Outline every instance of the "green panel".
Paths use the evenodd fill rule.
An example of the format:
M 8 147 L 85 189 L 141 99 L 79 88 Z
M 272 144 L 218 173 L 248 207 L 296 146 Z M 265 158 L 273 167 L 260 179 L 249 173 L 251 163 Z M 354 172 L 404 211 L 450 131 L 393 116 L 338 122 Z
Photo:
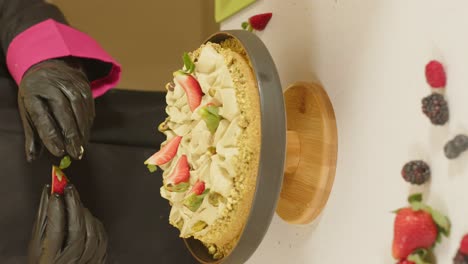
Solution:
M 256 1 L 257 0 L 215 0 L 215 19 L 218 23 L 233 15 Z

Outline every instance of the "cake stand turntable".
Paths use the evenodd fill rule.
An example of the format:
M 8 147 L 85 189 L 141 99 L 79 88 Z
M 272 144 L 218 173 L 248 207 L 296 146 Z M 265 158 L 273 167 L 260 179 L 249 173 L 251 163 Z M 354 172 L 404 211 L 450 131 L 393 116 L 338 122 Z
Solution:
M 185 243 L 194 257 L 201 263 L 230 263 L 237 264 L 246 262 L 255 251 L 264 238 L 275 212 L 285 221 L 292 224 L 307 224 L 313 221 L 320 213 L 325 206 L 332 188 L 334 179 L 337 155 L 337 133 L 336 122 L 332 105 L 323 87 L 317 82 L 297 82 L 288 87 L 284 93 L 280 81 L 273 59 L 263 42 L 253 33 L 241 30 L 222 31 L 211 36 L 207 41 L 218 43 L 230 38 L 234 38 L 238 40 L 246 51 L 254 72 L 258 85 L 260 100 L 261 122 L 261 149 L 256 188 L 249 216 L 239 240 L 232 253 L 219 260 L 214 260 L 202 243 L 194 239 L 185 239 Z

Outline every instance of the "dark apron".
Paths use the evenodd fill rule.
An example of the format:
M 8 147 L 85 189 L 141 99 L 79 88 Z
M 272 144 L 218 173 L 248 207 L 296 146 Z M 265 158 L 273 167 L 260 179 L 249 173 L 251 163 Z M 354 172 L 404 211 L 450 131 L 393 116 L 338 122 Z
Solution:
M 114 90 L 96 100 L 96 117 L 90 145 L 86 149 L 83 160 L 74 162 L 66 172 L 76 186 L 83 202 L 97 218 L 103 222 L 109 237 L 109 263 L 133 264 L 168 263 L 196 263 L 185 247 L 176 230 L 168 224 L 169 207 L 168 202 L 160 197 L 159 189 L 162 183 L 161 173 L 150 174 L 143 164 L 144 160 L 155 152 L 164 138 L 157 130 L 157 126 L 166 117 L 164 94 L 160 93 L 130 92 Z M 30 164 L 25 161 L 24 150 L 24 138 L 16 103 L 17 89 L 13 82 L 6 78 L 0 78 L 0 260 L 0 264 L 26 263 L 27 246 L 38 205 L 42 186 L 50 181 L 52 158 L 44 153 L 40 159 Z

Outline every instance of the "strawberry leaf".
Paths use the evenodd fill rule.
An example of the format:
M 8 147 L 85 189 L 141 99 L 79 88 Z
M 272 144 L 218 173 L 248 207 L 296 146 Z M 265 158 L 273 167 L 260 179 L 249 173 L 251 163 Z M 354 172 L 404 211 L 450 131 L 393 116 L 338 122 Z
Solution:
M 426 249 L 419 249 L 417 250 L 407 257 L 407 260 L 415 263 L 416 264 L 430 264 L 427 260 L 428 253 Z
M 65 158 L 64 156 L 60 162 L 59 168 L 62 170 L 66 169 L 67 168 L 71 165 L 71 160 L 69 156 L 65 156 Z
M 157 170 L 157 166 L 156 165 L 148 164 L 147 167 L 150 173 L 152 173 L 156 171 Z
M 408 201 L 411 205 L 414 202 L 422 202 L 422 193 L 416 193 L 414 194 L 409 196 L 408 199 Z
M 436 210 L 432 209 L 431 212 L 430 212 L 434 221 L 438 227 L 440 232 L 447 237 L 450 235 L 450 229 L 451 225 L 450 221 L 447 217 Z
M 413 211 L 417 211 L 424 210 L 426 211 L 427 206 L 424 204 L 420 202 L 413 202 L 412 204 L 411 202 L 411 207 Z
M 251 24 L 248 22 L 243 22 L 241 25 L 241 27 L 245 30 L 250 31 L 248 32 L 253 32 L 253 28 Z
M 442 240 L 442 236 L 440 230 L 439 231 L 437 234 L 436 241 L 433 246 L 434 247 L 436 246 L 434 245 L 441 243 Z
M 183 55 L 183 59 L 185 70 L 185 72 L 189 74 L 193 73 L 195 69 L 195 65 L 190 57 L 188 53 L 184 53 Z
M 218 127 L 221 120 L 221 116 L 219 114 L 219 108 L 215 106 L 211 105 L 209 105 L 199 109 L 199 113 L 202 118 L 205 122 L 207 127 L 213 135 L 216 131 Z

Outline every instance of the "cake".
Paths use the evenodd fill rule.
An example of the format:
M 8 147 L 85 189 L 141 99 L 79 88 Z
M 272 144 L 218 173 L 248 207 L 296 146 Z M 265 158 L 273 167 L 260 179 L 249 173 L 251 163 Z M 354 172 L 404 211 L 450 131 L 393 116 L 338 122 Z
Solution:
M 239 239 L 248 217 L 255 190 L 259 159 L 261 136 L 260 103 L 257 85 L 250 63 L 241 45 L 234 39 L 229 39 L 219 44 L 208 42 L 192 52 L 183 55 L 184 67 L 175 72 L 172 82 L 167 84 L 166 107 L 167 118 L 159 127 L 159 131 L 165 134 L 166 140 L 161 145 L 161 149 L 145 162 L 151 172 L 158 166 L 163 170 L 163 185 L 160 190 L 162 197 L 168 200 L 171 206 L 169 222 L 180 230 L 180 237 L 187 238 L 192 237 L 201 241 L 216 260 L 229 254 Z

